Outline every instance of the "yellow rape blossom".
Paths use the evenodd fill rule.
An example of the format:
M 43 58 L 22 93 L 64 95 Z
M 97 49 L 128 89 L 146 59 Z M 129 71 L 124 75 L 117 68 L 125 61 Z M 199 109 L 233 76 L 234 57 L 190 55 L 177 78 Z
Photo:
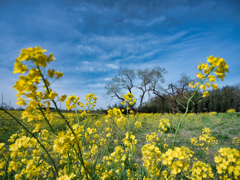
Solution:
M 222 177 L 225 176 L 225 177 L 230 179 L 232 174 L 235 180 L 240 178 L 240 164 L 239 166 L 240 158 L 240 151 L 234 148 L 232 149 L 228 147 L 223 147 L 225 148 L 220 148 L 218 152 L 220 153 L 214 157 L 214 160 L 216 164 L 217 173 L 221 175 Z
M 218 88 L 217 84 L 211 84 L 211 86 L 214 87 L 212 88 L 216 90 Z
M 205 87 L 202 83 L 200 86 L 201 89 L 206 90 L 206 85 Z
M 193 88 L 193 82 L 191 82 L 190 84 L 189 82 L 189 87 L 192 88 Z
M 200 83 L 196 83 L 194 86 L 195 89 L 199 84 Z
M 215 82 L 215 76 L 214 75 L 210 75 L 208 76 L 209 82 Z
M 234 109 L 229 109 L 225 112 L 227 113 L 231 113 L 229 114 L 234 113 L 237 111 Z
M 16 61 L 14 64 L 14 69 L 13 73 L 15 74 L 16 73 L 24 73 L 28 71 L 28 66 L 23 64 L 17 60 Z
M 63 102 L 64 102 L 67 96 L 68 95 L 63 95 L 60 97 L 60 101 Z
M 141 126 L 141 122 L 140 121 L 136 121 L 135 123 L 135 127 L 138 128 L 142 127 Z
M 205 97 L 209 96 L 209 92 L 208 91 L 204 91 L 203 96 L 201 97 Z
M 206 178 L 212 179 L 214 178 L 214 174 L 212 173 L 212 169 L 210 165 L 200 161 L 196 162 L 194 162 L 193 166 L 190 171 L 191 172 L 191 176 L 186 176 L 189 177 L 189 178 L 194 180 L 203 179 L 208 179 Z
M 202 79 L 206 77 L 200 73 L 197 72 L 197 77 L 200 79 Z
M 53 78 L 55 74 L 55 70 L 53 68 L 52 70 L 48 69 L 47 73 L 50 78 Z
M 59 78 L 64 76 L 65 75 L 61 72 L 60 72 L 57 70 L 56 74 L 55 72 L 56 78 L 56 79 L 60 79 Z

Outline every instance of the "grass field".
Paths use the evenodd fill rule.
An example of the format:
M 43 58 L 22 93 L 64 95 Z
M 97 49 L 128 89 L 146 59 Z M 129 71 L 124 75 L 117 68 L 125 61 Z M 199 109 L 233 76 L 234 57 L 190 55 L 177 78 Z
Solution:
M 83 126 L 82 133 L 82 137 L 83 154 L 88 162 L 94 161 L 94 163 L 105 164 L 105 168 L 109 170 L 113 168 L 116 172 L 119 167 L 115 166 L 111 167 L 112 165 L 110 161 L 106 161 L 106 157 L 110 157 L 112 153 L 116 151 L 116 147 L 121 146 L 126 154 L 133 154 L 129 157 L 131 162 L 125 162 L 124 167 L 120 168 L 121 174 L 116 176 L 110 174 L 107 179 L 113 179 L 114 176 L 117 179 L 127 179 L 128 175 L 123 172 L 130 168 L 138 163 L 137 169 L 133 169 L 132 176 L 142 180 L 146 177 L 154 179 L 153 171 L 149 172 L 146 165 L 146 160 L 143 156 L 144 151 L 143 147 L 149 143 L 159 148 L 161 154 L 166 153 L 167 149 L 171 148 L 173 141 L 176 128 L 183 114 L 138 114 L 129 116 L 130 132 L 128 128 L 127 118 L 120 120 L 120 117 L 109 117 L 102 115 L 90 115 L 83 117 L 79 117 L 80 121 L 80 127 Z M 240 116 L 236 113 L 205 113 L 199 114 L 189 113 L 184 119 L 179 129 L 176 142 L 174 147 L 187 147 L 195 153 L 194 157 L 206 164 L 209 163 L 212 168 L 212 172 L 217 180 L 216 165 L 214 161 L 215 154 L 220 148 L 225 147 L 235 148 L 240 151 L 239 142 L 233 143 L 233 138 L 240 138 Z M 0 141 L 9 145 L 14 142 L 7 141 L 11 135 L 19 132 L 19 137 L 28 136 L 28 134 L 20 130 L 20 126 L 15 121 L 15 120 L 2 111 L 0 111 Z M 32 131 L 36 128 L 35 124 L 42 124 L 41 128 L 35 133 L 38 137 L 42 137 L 43 141 L 54 146 L 54 141 L 58 135 L 52 135 L 44 139 L 43 133 L 45 128 L 50 130 L 44 120 L 34 121 L 24 124 Z M 57 113 L 53 113 L 51 123 L 56 133 L 61 131 L 65 134 L 70 133 L 64 121 Z M 135 137 L 132 139 L 137 140 L 135 146 L 133 142 L 134 148 L 126 142 L 126 133 L 131 132 Z M 208 135 L 209 145 L 206 140 L 199 141 L 199 136 L 205 137 L 201 130 L 208 128 L 212 131 Z M 78 122 L 75 114 L 64 113 L 64 115 L 69 118 L 69 122 L 72 126 Z M 198 144 L 204 143 L 198 147 L 192 143 L 189 138 L 197 138 Z M 21 118 L 21 112 L 12 110 L 11 114 L 18 118 Z M 56 161 L 59 167 L 63 154 L 59 153 L 56 157 Z M 186 179 L 186 175 L 179 173 L 175 178 L 177 179 L 182 178 Z M 169 119 L 171 126 L 168 127 L 166 122 L 160 121 Z M 94 153 L 92 148 L 95 143 L 98 149 Z M 68 176 L 74 171 L 74 167 L 72 170 L 68 170 Z M 165 130 L 158 125 L 163 122 Z M 189 168 L 193 166 L 193 162 L 189 164 Z M 49 152 L 54 148 L 49 146 Z M 163 167 L 161 171 L 168 170 Z M 11 175 L 18 173 L 12 171 Z M 15 157 L 21 159 L 21 155 Z M 128 139 L 131 141 L 130 133 Z M 25 119 L 21 119 L 23 124 Z M 74 161 L 71 165 L 75 166 Z M 44 178 L 44 172 L 41 176 Z M 81 173 L 79 172 L 78 180 Z M 172 173 L 168 172 L 169 176 Z

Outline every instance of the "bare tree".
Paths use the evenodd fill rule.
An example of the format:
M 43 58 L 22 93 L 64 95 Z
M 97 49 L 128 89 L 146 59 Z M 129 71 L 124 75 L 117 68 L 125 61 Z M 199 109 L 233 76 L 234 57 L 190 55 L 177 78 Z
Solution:
M 167 73 L 167 71 L 163 68 L 158 67 L 154 68 L 154 76 L 153 80 L 154 79 L 151 84 L 151 88 L 150 86 L 149 91 L 150 91 L 158 97 L 158 98 L 165 99 L 164 94 L 162 94 L 162 89 L 164 88 L 160 85 L 163 83 L 164 83 L 164 79 L 162 75 L 162 73 Z M 160 84 L 159 82 L 160 80 Z
M 189 76 L 186 75 L 186 73 L 182 73 L 180 78 L 177 82 L 176 86 L 181 87 L 183 87 L 184 84 L 188 84 L 192 82 L 195 84 L 197 81 L 198 83 L 198 78 L 193 79 Z M 185 87 L 188 91 L 192 89 L 188 86 Z
M 188 92 L 188 89 L 186 88 L 188 85 L 188 83 L 184 84 L 183 84 L 181 88 L 177 88 L 177 86 L 172 84 L 170 84 L 169 83 L 168 88 L 165 92 L 169 95 L 170 95 L 171 99 L 168 99 L 168 103 L 169 105 L 172 109 L 172 113 L 174 114 L 176 113 L 175 111 L 178 104 L 177 100 L 178 102 L 178 100 L 183 97 L 183 93 L 186 92 Z M 170 89 L 170 93 L 169 91 Z
M 140 96 L 140 100 L 139 105 L 136 111 L 137 113 L 141 107 L 143 103 L 143 99 L 147 91 L 148 93 L 152 91 L 153 87 L 155 87 L 161 83 L 164 83 L 164 80 L 163 73 L 167 73 L 168 72 L 164 69 L 166 68 L 162 68 L 158 66 L 151 70 L 151 71 L 147 68 L 143 70 L 138 69 L 138 77 L 141 81 L 141 83 L 135 87 L 143 92 L 142 93 Z
M 140 90 L 141 90 L 141 93 L 138 107 L 136 108 L 136 112 L 138 112 L 141 107 L 142 106 L 144 97 L 146 93 L 151 91 L 153 86 L 157 86 L 159 83 L 164 82 L 163 73 L 166 73 L 166 70 L 157 66 L 154 69 L 150 70 L 147 68 L 143 70 L 139 69 L 136 74 L 134 70 L 126 69 L 128 68 L 121 69 L 118 73 L 118 75 L 114 77 L 111 81 L 107 83 L 105 87 L 106 93 L 107 96 L 111 96 L 111 98 L 117 98 L 123 101 L 124 100 L 121 95 L 123 90 L 128 91 L 132 93 L 133 88 Z M 130 106 L 131 111 L 133 106 Z
M 158 87 L 158 89 L 154 84 L 152 87 L 151 91 L 155 94 L 157 98 L 165 99 L 168 103 L 169 105 L 172 109 L 172 113 L 174 114 L 177 112 L 175 111 L 178 104 L 178 100 L 184 97 L 184 93 L 189 91 L 190 90 L 188 84 L 191 82 L 196 82 L 197 80 L 192 79 L 184 73 L 181 75 L 180 81 L 179 79 L 176 84 L 171 83 L 169 84 L 167 89 L 166 89 L 162 87 Z
M 131 69 L 123 68 L 125 69 L 120 69 L 118 73 L 111 81 L 107 83 L 105 87 L 106 93 L 107 96 L 111 96 L 111 98 L 117 98 L 122 101 L 124 101 L 124 98 L 120 95 L 122 94 L 122 90 L 126 90 L 131 93 L 132 93 L 132 88 L 134 87 L 133 82 L 135 78 L 135 71 Z M 130 106 L 131 111 L 132 110 L 132 106 Z
M 198 82 L 198 78 L 192 79 L 184 73 L 182 73 L 180 78 L 177 82 L 177 83 L 173 85 L 174 84 L 169 84 L 168 89 L 167 91 L 166 91 L 169 96 L 170 94 L 171 100 L 170 99 L 169 104 L 172 109 L 172 113 L 175 114 L 176 107 L 178 106 L 180 100 L 183 99 L 187 100 L 188 98 L 186 93 L 192 90 L 189 86 L 190 81 L 191 82 L 195 83 Z M 167 92 L 170 90 L 172 92 Z

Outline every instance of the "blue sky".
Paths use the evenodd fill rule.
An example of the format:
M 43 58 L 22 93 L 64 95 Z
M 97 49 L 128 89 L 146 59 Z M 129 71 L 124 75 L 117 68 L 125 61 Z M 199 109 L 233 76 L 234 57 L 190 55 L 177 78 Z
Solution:
M 64 72 L 64 77 L 52 84 L 52 89 L 60 95 L 66 94 L 69 96 L 73 94 L 80 97 L 80 101 L 85 102 L 85 96 L 89 93 L 94 93 L 98 98 L 97 108 L 104 107 L 117 101 L 104 97 L 105 91 L 104 86 L 112 77 L 116 75 L 120 67 L 125 67 L 136 69 L 152 68 L 156 66 L 164 67 L 168 72 L 164 77 L 167 83 L 175 82 L 179 79 L 181 72 L 193 78 L 196 76 L 197 67 L 201 62 L 206 63 L 206 57 L 211 55 L 224 58 L 228 65 L 230 73 L 226 77 L 224 82 L 218 81 L 219 86 L 239 84 L 240 66 L 240 0 L 193 0 L 122 0 L 118 1 L 106 0 L 34 0 L 23 0 L 19 1 L 7 0 L 0 0 L 0 85 L 0 92 L 4 97 L 4 102 L 9 103 L 14 107 L 19 107 L 15 104 L 17 91 L 12 88 L 19 75 L 13 73 L 13 64 L 23 48 L 39 46 L 47 50 L 47 54 L 52 53 L 56 59 L 48 67 Z M 138 97 L 138 91 L 135 96 Z

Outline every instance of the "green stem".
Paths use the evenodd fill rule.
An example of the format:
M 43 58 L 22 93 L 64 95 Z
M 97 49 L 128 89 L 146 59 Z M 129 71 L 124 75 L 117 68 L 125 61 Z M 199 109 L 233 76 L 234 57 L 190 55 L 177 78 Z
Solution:
M 75 111 L 78 122 L 78 124 L 77 129 L 79 127 L 80 123 L 80 121 L 78 115 L 77 110 L 75 107 Z
M 128 124 L 128 129 L 130 133 L 130 131 L 129 118 L 128 107 L 128 102 L 127 105 L 127 112 Z
M 189 108 L 189 104 L 191 101 L 191 100 L 199 89 L 201 84 L 203 84 L 203 83 L 206 79 L 208 76 L 214 69 L 212 69 L 212 71 L 208 73 L 205 77 L 200 83 L 198 86 L 198 87 L 194 92 L 192 96 L 188 99 L 186 110 L 178 125 L 177 129 L 175 133 L 174 139 L 172 147 L 173 150 L 174 146 L 176 139 L 177 134 L 180 126 L 183 120 L 187 113 Z
M 172 148 L 173 150 L 174 146 L 176 139 L 177 134 L 180 126 L 182 122 L 188 111 L 189 105 L 189 103 L 193 97 L 196 93 L 196 90 L 193 95 L 188 99 L 186 110 L 183 116 L 178 124 L 177 130 L 176 130 L 173 143 Z
M 38 102 L 38 106 L 45 120 L 53 133 L 55 133 L 53 129 L 53 128 L 49 122 L 49 121 L 45 115 L 45 114 L 42 109 L 42 108 Z
M 148 172 L 147 180 L 148 180 L 148 179 L 151 174 L 153 166 L 153 161 L 152 163 L 150 173 L 150 175 Z
M 178 102 L 176 98 L 177 103 L 182 106 L 182 107 L 186 109 L 186 107 L 179 102 Z
M 84 121 L 83 130 L 81 144 L 81 146 L 83 146 L 83 142 L 85 134 L 85 130 L 86 122 L 86 118 L 84 116 L 84 120 L 82 121 Z
M 83 157 L 81 149 L 79 145 L 79 143 L 77 143 L 77 147 L 79 152 L 79 155 L 76 151 L 76 155 L 77 154 L 80 161 L 82 165 L 87 173 L 86 174 L 86 178 L 89 179 L 87 175 L 88 174 L 90 175 L 92 179 L 94 179 L 92 175 L 85 166 L 84 164 Z M 76 140 L 77 138 L 77 137 L 74 131 L 65 117 L 59 110 L 57 106 L 55 101 L 53 99 L 52 102 L 53 102 L 56 109 L 59 114 L 65 121 L 67 125 L 71 131 L 75 138 Z
M 71 156 L 69 156 L 69 151 L 68 153 L 68 170 L 70 175 L 71 171 L 71 163 L 72 165 L 71 160 Z
M 84 163 L 81 149 L 79 145 L 79 143 L 77 143 L 78 151 L 79 149 L 79 155 L 76 151 L 76 155 L 77 154 L 80 161 L 86 172 L 86 178 L 89 179 L 87 174 L 89 174 L 93 180 L 94 178 L 93 179 L 92 175 L 85 166 Z M 52 98 L 52 101 L 56 109 L 59 114 L 65 121 L 67 125 L 73 134 L 75 138 L 76 140 L 77 138 L 77 137 L 75 133 L 69 123 L 65 117 L 59 110 L 57 106 L 55 101 Z M 44 77 L 39 68 L 39 66 L 37 66 L 38 70 L 39 70 L 44 83 L 48 92 L 49 94 L 50 92 L 50 91 L 47 85 Z

